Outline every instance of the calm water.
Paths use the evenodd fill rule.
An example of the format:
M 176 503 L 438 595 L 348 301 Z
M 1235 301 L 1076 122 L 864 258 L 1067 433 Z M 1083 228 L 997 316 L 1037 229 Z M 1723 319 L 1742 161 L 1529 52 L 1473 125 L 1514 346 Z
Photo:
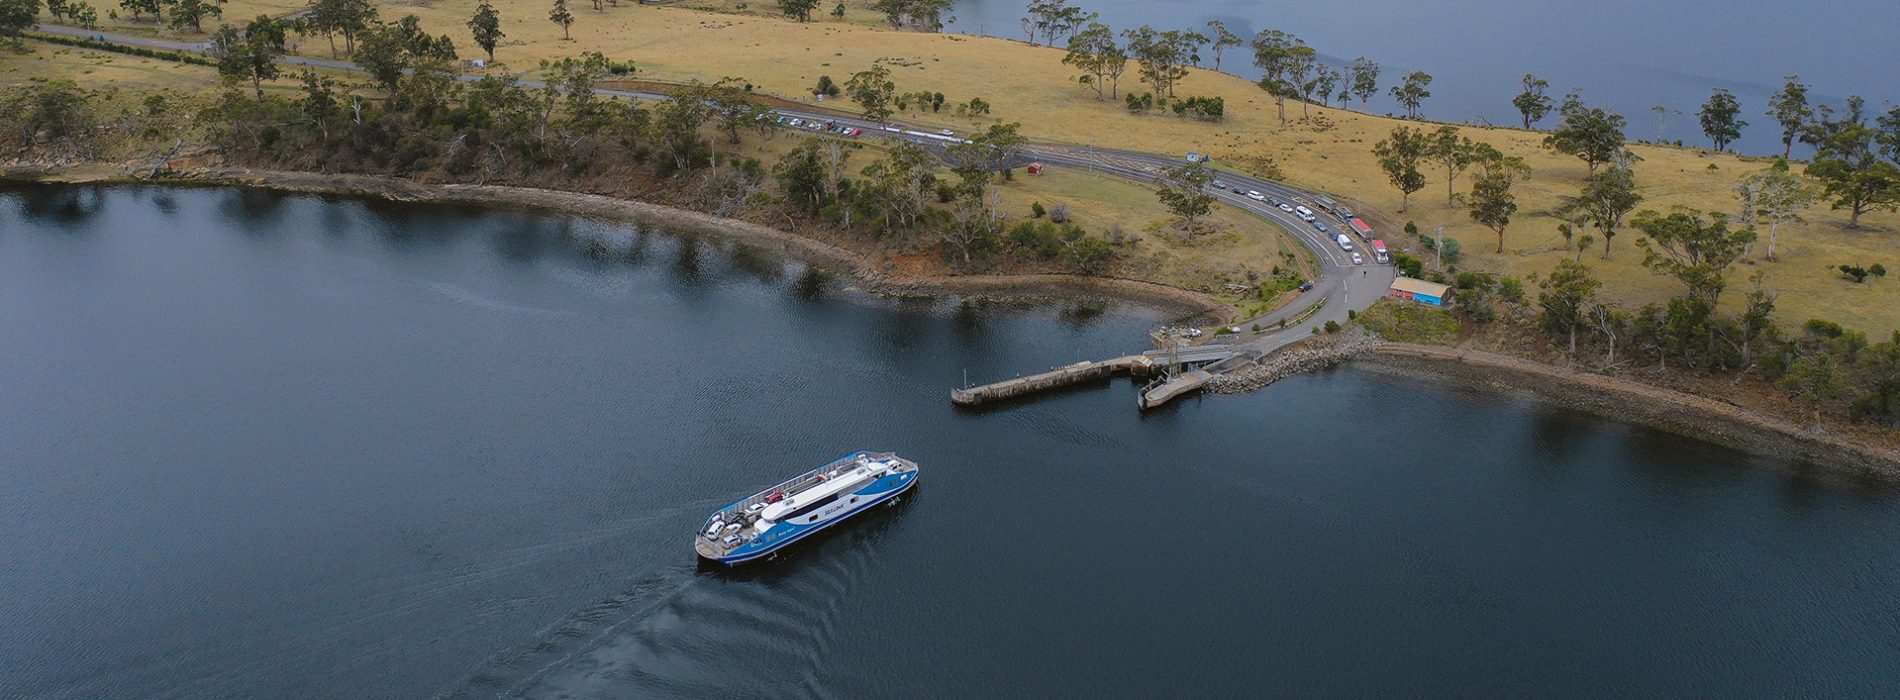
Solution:
M 1220 19 L 1235 33 L 1249 39 L 1262 29 L 1281 29 L 1307 40 L 1328 64 L 1339 67 L 1362 55 L 1383 63 L 1381 92 L 1369 105 L 1373 113 L 1404 113 L 1384 91 L 1410 71 L 1422 69 L 1435 77 L 1423 114 L 1434 119 L 1464 123 L 1481 117 L 1495 124 L 1518 125 L 1521 118 L 1510 102 L 1527 71 L 1549 80 L 1553 100 L 1578 87 L 1590 102 L 1609 106 L 1628 117 L 1631 139 L 1672 139 L 1707 146 L 1694 115 L 1715 87 L 1729 88 L 1743 103 L 1741 118 L 1751 123 L 1735 147 L 1743 152 L 1780 154 L 1779 129 L 1766 114 L 1768 98 L 1792 72 L 1812 85 L 1811 99 L 1837 102 L 1849 94 L 1861 94 L 1878 113 L 1900 100 L 1900 55 L 1891 35 L 1900 22 L 1900 3 L 1859 0 L 1817 0 L 1795 3 L 1738 3 L 1727 0 L 1606 0 L 1413 2 L 1404 0 L 1335 0 L 1327 2 L 1261 3 L 1248 0 L 1071 0 L 1119 30 L 1141 25 L 1200 30 L 1210 19 Z M 1028 3 L 1020 0 L 957 0 L 953 30 L 1022 39 L 1019 21 Z M 1225 52 L 1222 67 L 1257 79 L 1249 46 Z M 1660 105 L 1681 113 L 1660 120 L 1650 107 Z
M 1154 316 L 1132 308 L 984 306 L 855 298 L 842 283 L 724 244 L 548 215 L 284 196 L 259 190 L 0 189 L 0 651 L 0 697 L 967 697 L 1496 695 L 1895 696 L 1900 679 L 1900 491 L 1802 475 L 1805 468 L 1503 397 L 1349 370 L 1299 377 L 1250 396 L 1204 398 L 1143 415 L 1125 380 L 980 414 L 953 410 L 944 394 L 960 377 L 991 378 L 1128 348 Z M 868 446 L 898 450 L 925 465 L 917 496 L 770 564 L 729 574 L 696 567 L 688 539 L 710 509 L 824 460 Z

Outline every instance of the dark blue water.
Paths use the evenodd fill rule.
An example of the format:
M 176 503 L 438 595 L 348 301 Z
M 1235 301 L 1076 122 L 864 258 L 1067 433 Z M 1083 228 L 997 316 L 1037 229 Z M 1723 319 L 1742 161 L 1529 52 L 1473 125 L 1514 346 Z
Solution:
M 1813 86 L 1809 99 L 1837 104 L 1850 93 L 1866 97 L 1870 110 L 1884 112 L 1900 100 L 1900 52 L 1893 47 L 1893 28 L 1900 25 L 1900 3 L 1836 0 L 1767 4 L 1741 4 L 1719 0 L 1616 0 L 1532 2 L 1517 0 L 1459 0 L 1451 3 L 1384 0 L 1261 3 L 1250 0 L 1070 0 L 1119 30 L 1149 24 L 1159 29 L 1204 29 L 1207 20 L 1221 19 L 1233 33 L 1249 39 L 1263 29 L 1282 29 L 1306 40 L 1330 66 L 1343 67 L 1361 55 L 1382 63 L 1381 91 L 1368 105 L 1374 114 L 1405 113 L 1386 92 L 1407 73 L 1418 69 L 1435 76 L 1422 112 L 1429 118 L 1457 123 L 1521 124 L 1512 101 L 1526 72 L 1548 79 L 1553 101 L 1575 87 L 1592 104 L 1606 106 L 1629 118 L 1629 139 L 1669 139 L 1707 147 L 1695 115 L 1715 87 L 1728 88 L 1740 99 L 1748 126 L 1732 148 L 1744 153 L 1780 154 L 1779 128 L 1767 114 L 1767 100 L 1791 73 Z M 957 0 L 953 30 L 1022 39 L 1019 23 L 1028 3 L 1020 0 Z M 1241 46 L 1223 54 L 1222 69 L 1257 79 L 1250 46 Z M 1668 108 L 1661 118 L 1651 107 Z M 1540 125 L 1550 129 L 1554 116 Z
M 989 412 L 955 411 L 945 396 L 964 370 L 984 380 L 1132 348 L 1157 315 L 1137 308 L 876 300 L 847 292 L 848 283 L 729 244 L 553 215 L 289 196 L 249 190 L 8 188 L 0 198 L 0 697 L 1011 697 L 1365 695 L 1893 696 L 1900 687 L 1900 491 L 1446 383 L 1393 379 L 1352 368 L 1295 378 L 1249 396 L 1199 398 L 1143 415 L 1123 380 Z M 807 467 L 857 448 L 894 449 L 924 464 L 916 496 L 767 565 L 726 574 L 696 566 L 689 537 L 709 510 Z

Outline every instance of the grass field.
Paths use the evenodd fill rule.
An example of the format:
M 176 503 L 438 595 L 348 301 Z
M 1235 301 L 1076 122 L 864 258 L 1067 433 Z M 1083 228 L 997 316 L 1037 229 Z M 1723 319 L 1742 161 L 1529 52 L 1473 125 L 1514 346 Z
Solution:
M 176 62 L 80 48 L 32 42 L 33 51 L 25 54 L 8 54 L 0 63 L 0 84 L 14 84 L 34 79 L 68 79 L 92 88 L 112 88 L 152 92 L 167 91 L 193 92 L 211 89 L 220 84 L 215 70 L 206 67 L 185 65 Z
M 1225 97 L 1228 117 L 1222 123 L 1203 123 L 1160 114 L 1132 115 L 1114 101 L 1099 101 L 1074 82 L 1075 72 L 1059 62 L 1063 51 L 1006 39 L 898 32 L 882 28 L 855 2 L 845 22 L 798 23 L 778 18 L 770 1 L 747 2 L 746 14 L 733 14 L 734 0 L 691 0 L 719 10 L 625 4 L 600 11 L 576 3 L 572 41 L 563 41 L 542 0 L 499 0 L 506 37 L 496 57 L 516 70 L 532 70 L 540 60 L 594 51 L 638 64 L 641 78 L 663 80 L 744 78 L 766 92 L 809 103 L 809 89 L 822 74 L 839 81 L 881 59 L 889 66 L 900 91 L 943 91 L 951 104 L 979 96 L 993 105 L 991 117 L 957 118 L 949 112 L 899 114 L 904 121 L 967 130 L 1004 120 L 1023 123 L 1023 133 L 1039 140 L 1168 153 L 1200 150 L 1229 165 L 1270 157 L 1289 183 L 1327 192 L 1371 212 L 1393 246 L 1409 245 L 1392 227 L 1409 218 L 1427 232 L 1439 225 L 1464 244 L 1465 266 L 1520 275 L 1548 270 L 1565 254 L 1548 210 L 1577 189 L 1586 173 L 1582 162 L 1541 149 L 1542 134 L 1513 129 L 1466 127 L 1465 134 L 1526 160 L 1534 174 L 1519 190 L 1522 210 L 1499 255 L 1489 233 L 1445 200 L 1443 174 L 1426 171 L 1431 182 L 1402 213 L 1399 193 L 1384 182 L 1369 148 L 1402 121 L 1337 109 L 1310 107 L 1313 120 L 1279 124 L 1271 100 L 1252 83 L 1234 76 L 1196 69 L 1180 83 L 1177 94 Z M 1770 288 L 1778 290 L 1784 322 L 1826 316 L 1851 327 L 1882 334 L 1900 323 L 1900 290 L 1882 282 L 1857 286 L 1829 270 L 1840 263 L 1896 263 L 1886 256 L 1900 230 L 1900 215 L 1881 213 L 1865 217 L 1860 231 L 1845 228 L 1845 216 L 1821 206 L 1781 232 L 1781 262 L 1759 264 Z M 1733 183 L 1766 162 L 1695 150 L 1638 145 L 1636 173 L 1647 208 L 1682 207 L 1734 211 Z M 1660 300 L 1677 292 L 1674 284 L 1641 268 L 1633 231 L 1623 231 L 1608 262 L 1586 255 L 1613 298 L 1631 304 Z M 466 55 L 476 55 L 465 28 L 468 4 L 407 0 L 383 6 L 385 15 L 417 14 L 430 31 L 450 34 Z M 293 11 L 299 4 L 282 0 L 236 0 L 225 7 L 227 18 Z M 308 53 L 327 54 L 327 46 L 317 37 L 303 42 Z M 1142 91 L 1132 66 L 1121 88 Z M 1299 118 L 1300 106 L 1289 104 L 1289 117 Z M 1244 48 L 1226 58 L 1246 61 Z

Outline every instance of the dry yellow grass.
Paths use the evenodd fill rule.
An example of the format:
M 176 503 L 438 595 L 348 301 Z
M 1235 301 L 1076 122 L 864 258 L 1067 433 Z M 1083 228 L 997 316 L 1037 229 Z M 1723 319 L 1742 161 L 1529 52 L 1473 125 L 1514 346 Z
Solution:
M 1248 80 L 1198 69 L 1182 81 L 1177 94 L 1220 95 L 1228 102 L 1228 120 L 1214 125 L 1160 115 L 1133 116 L 1115 102 L 1096 100 L 1073 81 L 1074 72 L 1060 63 L 1061 51 L 1004 39 L 895 32 L 856 22 L 867 12 L 854 8 L 847 22 L 796 23 L 772 17 L 626 4 L 600 12 L 579 5 L 572 41 L 562 41 L 540 0 L 503 0 L 498 4 L 508 36 L 497 57 L 524 69 L 541 60 L 592 50 L 637 63 L 645 79 L 682 80 L 742 76 L 767 92 L 800 99 L 821 74 L 839 80 L 881 58 L 889 64 L 901 90 L 943 91 L 953 102 L 979 96 L 992 103 L 994 118 L 1023 123 L 1023 132 L 1041 140 L 1107 146 L 1160 153 L 1204 150 L 1227 162 L 1250 156 L 1271 156 L 1292 183 L 1332 193 L 1398 220 L 1413 219 L 1425 230 L 1441 225 L 1464 244 L 1468 266 L 1517 274 L 1548 270 L 1563 255 L 1553 221 L 1543 214 L 1576 189 L 1585 174 L 1582 162 L 1541 149 L 1542 134 L 1502 128 L 1465 128 L 1467 134 L 1525 159 L 1535 172 L 1519 193 L 1524 211 L 1508 235 L 1505 254 L 1495 254 L 1489 233 L 1445 201 L 1442 174 L 1414 198 L 1409 212 L 1399 213 L 1400 195 L 1383 181 L 1369 148 L 1400 122 L 1338 109 L 1310 108 L 1314 121 L 1280 126 L 1270 99 Z M 1884 257 L 1900 220 L 1890 212 L 1869 216 L 1860 231 L 1846 229 L 1840 214 L 1817 206 L 1806 223 L 1783 227 L 1780 262 L 1755 265 L 1741 272 L 1765 269 L 1769 286 L 1779 292 L 1784 321 L 1826 317 L 1877 334 L 1900 325 L 1900 291 L 1885 282 L 1856 286 L 1828 270 L 1839 263 L 1895 263 Z M 1637 177 L 1649 208 L 1688 206 L 1709 210 L 1734 210 L 1733 182 L 1766 163 L 1687 149 L 1638 146 Z M 1677 288 L 1640 267 L 1632 230 L 1617 239 L 1612 261 L 1587 255 L 1615 298 L 1633 304 L 1664 299 Z M 385 6 L 385 14 L 417 13 L 433 31 L 449 33 L 466 47 L 463 4 Z M 939 114 L 905 114 L 903 120 L 968 130 L 994 120 L 956 118 L 947 111 Z M 234 18 L 283 7 L 282 3 L 239 0 L 226 8 Z M 729 0 L 701 0 L 710 6 L 735 7 Z M 1130 72 L 1123 89 L 1141 89 Z M 1393 231 L 1386 236 L 1395 246 L 1407 243 Z M 748 11 L 770 12 L 766 1 Z
M 29 41 L 33 50 L 25 54 L 7 54 L 6 60 L 0 60 L 0 84 L 14 84 L 37 78 L 71 80 L 91 88 L 112 88 L 140 91 L 201 91 L 219 86 L 219 79 L 215 70 L 206 67 L 185 65 L 170 61 Z
M 540 60 L 596 50 L 638 64 L 643 79 L 678 80 L 742 76 L 766 92 L 802 100 L 821 74 L 840 80 L 880 59 L 889 64 L 900 90 L 942 91 L 952 103 L 979 96 L 994 105 L 992 119 L 961 119 L 944 113 L 899 115 L 905 121 L 967 130 L 998 120 L 1022 122 L 1024 133 L 1040 140 L 1166 153 L 1200 150 L 1228 163 L 1251 156 L 1273 157 L 1291 184 L 1326 191 L 1397 220 L 1413 219 L 1427 231 L 1438 225 L 1465 244 L 1466 266 L 1519 274 L 1548 270 L 1563 255 L 1553 221 L 1543 214 L 1576 189 L 1585 175 L 1582 162 L 1541 149 L 1542 134 L 1502 128 L 1465 128 L 1465 134 L 1525 159 L 1535 173 L 1519 192 L 1523 209 L 1501 255 L 1491 252 L 1490 234 L 1445 201 L 1442 173 L 1401 214 L 1399 193 L 1386 184 L 1370 153 L 1371 146 L 1402 121 L 1313 106 L 1313 121 L 1278 124 L 1271 100 L 1252 83 L 1237 77 L 1197 69 L 1179 84 L 1178 94 L 1220 96 L 1227 100 L 1227 120 L 1215 125 L 1156 114 L 1135 117 L 1113 101 L 1099 101 L 1073 81 L 1076 72 L 1059 62 L 1063 51 L 995 38 L 897 32 L 858 22 L 867 11 L 858 11 L 845 22 L 796 23 L 774 17 L 627 4 L 601 12 L 576 3 L 573 41 L 563 41 L 542 0 L 499 0 L 506 37 L 497 58 L 518 69 L 531 69 Z M 1828 270 L 1839 263 L 1897 263 L 1900 258 L 1885 258 L 1889 238 L 1900 232 L 1900 217 L 1887 212 L 1865 217 L 1862 230 L 1845 229 L 1845 217 L 1822 206 L 1811 210 L 1808 223 L 1782 227 L 1781 262 L 1759 264 L 1779 296 L 1784 321 L 1829 317 L 1851 327 L 1882 334 L 1900 324 L 1900 292 L 1888 284 L 1854 285 Z M 1728 211 L 1735 209 L 1734 182 L 1766 163 L 1688 149 L 1636 146 L 1643 160 L 1635 170 L 1649 209 L 1681 206 Z M 1591 262 L 1615 299 L 1633 304 L 1667 298 L 1676 287 L 1641 268 L 1632 230 L 1618 236 L 1614 260 Z M 464 24 L 471 9 L 464 3 L 425 2 L 385 4 L 384 15 L 417 14 L 429 30 L 454 36 L 466 55 L 475 55 Z M 227 18 L 295 8 L 282 0 L 236 0 L 226 7 Z M 770 0 L 758 0 L 748 12 L 772 12 Z M 1132 67 L 1122 89 L 1141 90 Z M 736 7 L 732 0 L 695 0 L 711 6 Z M 306 40 L 312 54 L 327 50 Z M 1392 231 L 1387 241 L 1405 245 Z

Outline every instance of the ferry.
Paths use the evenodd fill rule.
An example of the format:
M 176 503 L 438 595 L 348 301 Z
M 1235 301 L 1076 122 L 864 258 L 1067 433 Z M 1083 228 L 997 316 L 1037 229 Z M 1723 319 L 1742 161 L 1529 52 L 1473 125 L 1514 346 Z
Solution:
M 701 558 L 730 565 L 765 557 L 790 544 L 881 503 L 891 503 L 916 483 L 919 465 L 890 453 L 856 452 L 729 505 L 711 514 L 695 538 L 695 550 Z

